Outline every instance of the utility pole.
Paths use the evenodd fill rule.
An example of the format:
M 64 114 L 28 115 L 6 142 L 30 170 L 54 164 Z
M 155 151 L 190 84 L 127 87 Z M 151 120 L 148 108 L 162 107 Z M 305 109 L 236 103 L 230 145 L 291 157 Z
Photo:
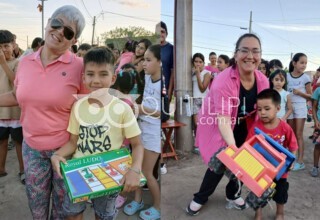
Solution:
M 29 48 L 28 37 L 27 35 L 27 50 Z
M 42 34 L 42 39 L 44 39 L 44 1 L 47 1 L 45 0 L 38 0 L 41 1 L 41 6 L 39 3 L 38 8 L 41 13 L 42 11 L 42 32 L 41 30 Z
M 94 16 L 93 19 L 93 26 L 92 39 L 91 45 L 93 45 L 94 39 L 95 26 L 96 22 L 96 16 Z
M 249 33 L 252 33 L 252 11 L 250 11 L 250 15 L 249 28 Z
M 189 152 L 192 150 L 194 141 L 192 134 L 192 119 L 188 113 L 188 106 L 193 101 L 189 98 L 186 103 L 183 100 L 187 97 L 193 97 L 192 85 L 192 81 L 191 74 L 187 74 L 187 78 L 185 73 L 191 73 L 191 66 L 190 57 L 192 57 L 192 44 L 189 42 L 192 42 L 192 32 L 193 0 L 175 0 L 174 23 L 174 42 L 175 48 L 174 55 L 175 79 L 176 105 L 175 120 L 176 120 L 187 125 L 180 128 L 175 131 L 175 145 L 177 149 L 183 152 Z

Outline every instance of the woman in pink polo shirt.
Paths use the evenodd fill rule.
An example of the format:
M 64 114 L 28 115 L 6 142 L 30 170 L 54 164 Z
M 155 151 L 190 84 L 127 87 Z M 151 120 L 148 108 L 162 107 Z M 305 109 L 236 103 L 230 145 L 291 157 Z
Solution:
M 25 172 L 26 191 L 33 219 L 48 219 L 49 213 L 50 196 L 52 191 L 52 202 L 51 219 L 63 219 L 62 210 L 62 204 L 64 196 L 63 184 L 63 180 L 56 175 L 52 170 L 50 158 L 54 152 L 68 141 L 69 137 L 67 130 L 68 122 L 71 108 L 75 100 L 74 95 L 81 93 L 82 76 L 83 68 L 83 61 L 68 50 L 76 42 L 85 26 L 85 19 L 79 10 L 73 6 L 68 5 L 60 7 L 56 10 L 48 21 L 45 31 L 45 45 L 36 52 L 21 59 L 18 68 L 14 85 L 14 91 L 6 94 L 0 97 L 0 106 L 13 106 L 19 104 L 21 108 L 21 124 L 23 128 L 24 137 L 23 148 L 23 156 Z
M 239 147 L 244 143 L 250 126 L 249 119 L 257 119 L 253 113 L 255 108 L 257 94 L 264 89 L 269 88 L 268 79 L 257 69 L 261 59 L 261 44 L 259 39 L 255 34 L 248 33 L 241 36 L 237 41 L 234 54 L 235 64 L 228 68 L 218 75 L 214 81 L 212 86 L 203 103 L 201 112 L 199 110 L 196 142 L 199 147 L 201 155 L 205 163 L 209 166 L 202 182 L 199 192 L 195 193 L 193 199 L 186 209 L 187 213 L 191 215 L 197 215 L 202 206 L 208 201 L 208 197 L 212 194 L 223 176 L 223 174 L 217 173 L 212 170 L 210 161 L 215 157 L 215 153 L 223 147 L 230 145 L 235 145 Z M 236 181 L 230 180 L 226 188 L 227 204 L 226 208 L 232 208 L 243 209 L 247 207 L 240 195 L 241 190 Z

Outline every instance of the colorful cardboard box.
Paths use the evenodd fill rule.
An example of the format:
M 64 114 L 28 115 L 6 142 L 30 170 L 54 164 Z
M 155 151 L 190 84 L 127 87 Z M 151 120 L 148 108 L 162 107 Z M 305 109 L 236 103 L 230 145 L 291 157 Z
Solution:
M 85 201 L 95 198 L 120 192 L 123 188 L 120 182 L 124 175 L 128 170 L 132 163 L 132 159 L 130 154 L 127 149 L 120 149 L 104 153 L 88 156 L 81 158 L 68 160 L 66 164 L 61 163 L 61 168 L 63 177 L 68 190 L 68 194 L 73 203 Z M 143 186 L 146 182 L 145 178 L 141 173 L 140 185 Z

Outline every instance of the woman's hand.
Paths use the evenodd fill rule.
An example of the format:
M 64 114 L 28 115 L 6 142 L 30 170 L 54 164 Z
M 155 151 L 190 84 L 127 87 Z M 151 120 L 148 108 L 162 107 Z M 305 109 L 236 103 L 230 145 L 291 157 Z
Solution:
M 62 178 L 61 172 L 60 169 L 60 162 L 64 162 L 62 163 L 67 164 L 66 159 L 64 157 L 60 156 L 57 154 L 53 154 L 50 159 L 51 161 L 52 166 L 53 170 L 57 173 L 60 178 Z

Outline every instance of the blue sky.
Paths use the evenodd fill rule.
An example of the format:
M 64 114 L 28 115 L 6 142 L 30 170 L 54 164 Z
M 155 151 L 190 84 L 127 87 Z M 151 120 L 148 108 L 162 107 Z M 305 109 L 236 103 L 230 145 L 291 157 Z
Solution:
M 101 33 L 112 30 L 116 27 L 141 26 L 153 32 L 155 31 L 155 25 L 160 21 L 160 0 L 134 0 L 134 5 L 132 0 L 50 0 L 44 1 L 44 20 L 45 26 L 49 17 L 51 16 L 55 9 L 66 4 L 73 5 L 77 7 L 83 14 L 86 20 L 86 26 L 79 40 L 84 43 L 91 43 L 93 26 L 93 17 L 96 16 L 95 41 L 97 40 L 96 37 L 100 37 Z M 38 11 L 37 7 L 40 1 L 36 0 L 0 0 L 0 29 L 5 29 L 9 30 L 17 35 L 17 42 L 22 49 L 27 49 L 27 40 L 30 44 L 35 37 L 41 37 L 42 21 L 42 14 Z M 102 16 L 101 14 L 102 10 L 106 12 Z
M 260 38 L 262 43 L 262 58 L 269 60 L 277 58 L 281 60 L 284 66 L 288 66 L 290 59 L 291 53 L 304 52 L 308 57 L 308 63 L 307 70 L 315 71 L 320 65 L 320 46 L 319 42 L 320 36 L 320 2 L 317 0 L 308 0 L 306 1 L 296 0 L 220 0 L 193 0 L 193 53 L 200 52 L 204 54 L 208 63 L 208 55 L 212 50 L 219 54 L 225 54 L 232 57 L 237 38 L 249 30 L 243 30 L 239 27 L 249 28 L 249 24 L 250 10 L 253 14 L 252 19 L 252 32 L 257 34 Z M 173 43 L 173 26 L 174 0 L 161 0 L 161 20 L 167 24 L 169 34 L 167 40 Z

